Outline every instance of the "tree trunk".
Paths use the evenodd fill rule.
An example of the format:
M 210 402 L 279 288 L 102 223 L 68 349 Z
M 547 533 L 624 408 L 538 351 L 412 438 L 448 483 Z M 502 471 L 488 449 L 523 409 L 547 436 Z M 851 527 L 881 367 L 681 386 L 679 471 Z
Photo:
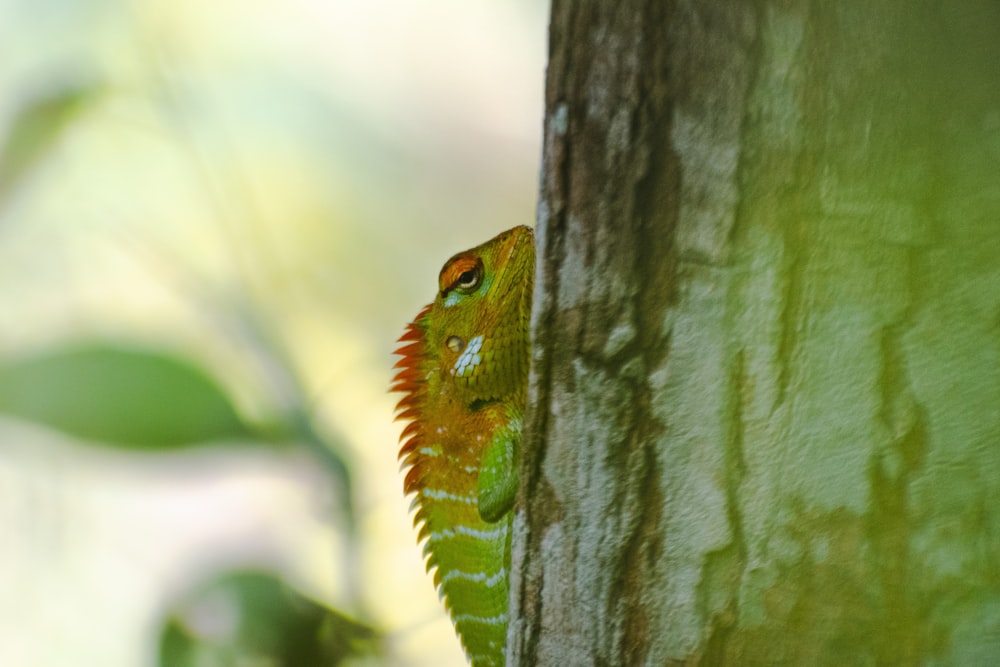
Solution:
M 1000 660 L 1000 84 L 1000 6 L 994 0 L 934 1 L 554 0 L 552 8 L 530 390 L 514 548 L 509 665 L 990 664 Z

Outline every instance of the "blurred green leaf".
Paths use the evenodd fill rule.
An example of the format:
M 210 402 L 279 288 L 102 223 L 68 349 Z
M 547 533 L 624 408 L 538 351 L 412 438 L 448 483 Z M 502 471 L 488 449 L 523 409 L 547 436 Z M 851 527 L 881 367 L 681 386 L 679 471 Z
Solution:
M 270 665 L 274 667 L 321 667 L 339 665 L 347 658 L 377 654 L 378 638 L 374 629 L 299 594 L 275 576 L 263 573 L 236 572 L 226 574 L 186 595 L 171 608 L 161 631 L 159 654 L 161 667 L 229 667 L 235 665 Z
M 75 85 L 51 92 L 30 101 L 20 110 L 8 128 L 0 153 L 0 202 L 18 183 L 50 150 L 72 120 L 92 101 L 97 98 L 98 87 Z
M 0 363 L 0 412 L 45 424 L 80 437 L 123 446 L 145 448 L 169 448 L 192 445 L 209 440 L 246 437 L 250 432 L 216 382 L 201 369 L 188 362 L 165 354 L 126 348 L 104 343 L 93 343 L 53 351 L 29 358 Z

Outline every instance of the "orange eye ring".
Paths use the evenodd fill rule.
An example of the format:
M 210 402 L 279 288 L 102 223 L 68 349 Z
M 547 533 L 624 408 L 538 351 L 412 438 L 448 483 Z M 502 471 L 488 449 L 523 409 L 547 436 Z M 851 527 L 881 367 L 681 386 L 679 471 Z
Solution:
M 439 277 L 439 284 L 442 297 L 454 290 L 464 293 L 470 293 L 481 285 L 483 274 L 483 264 L 481 258 L 472 256 L 459 255 L 450 260 L 443 268 Z

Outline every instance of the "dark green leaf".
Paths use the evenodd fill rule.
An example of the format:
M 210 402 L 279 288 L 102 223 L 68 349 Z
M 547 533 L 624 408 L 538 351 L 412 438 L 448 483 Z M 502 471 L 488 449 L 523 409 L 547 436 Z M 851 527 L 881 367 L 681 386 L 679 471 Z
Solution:
M 49 425 L 80 437 L 123 446 L 146 448 L 173 448 L 215 439 L 245 437 L 249 432 L 220 387 L 203 371 L 189 362 L 164 354 L 125 348 L 103 343 L 94 343 L 50 352 L 29 358 L 0 363 L 0 412 Z

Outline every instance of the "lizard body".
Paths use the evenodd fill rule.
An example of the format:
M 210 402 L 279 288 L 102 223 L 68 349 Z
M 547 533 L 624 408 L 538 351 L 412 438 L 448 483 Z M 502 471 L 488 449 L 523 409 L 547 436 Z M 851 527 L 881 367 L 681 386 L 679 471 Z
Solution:
M 481 245 L 451 257 L 441 270 L 436 300 L 424 308 L 403 333 L 393 390 L 406 393 L 399 402 L 397 418 L 411 420 L 402 433 L 400 457 L 408 470 L 403 487 L 406 494 L 414 493 L 415 525 L 421 524 L 418 540 L 426 540 L 424 547 L 428 570 L 436 568 L 434 580 L 473 667 L 494 667 L 504 665 L 507 622 L 512 508 L 517 486 L 516 458 L 525 401 L 529 358 L 528 331 L 534 271 L 533 231 L 527 227 L 515 227 Z

